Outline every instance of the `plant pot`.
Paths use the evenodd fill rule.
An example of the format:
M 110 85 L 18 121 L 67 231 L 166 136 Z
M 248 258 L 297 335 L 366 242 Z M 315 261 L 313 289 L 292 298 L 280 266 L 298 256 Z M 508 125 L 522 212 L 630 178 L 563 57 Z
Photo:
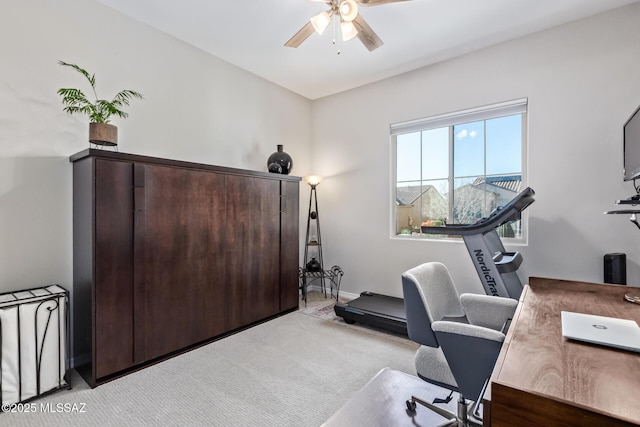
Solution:
M 117 126 L 105 123 L 100 123 L 92 122 L 89 126 L 89 142 L 97 145 L 116 146 L 117 144 Z
M 308 271 L 312 272 L 321 271 L 322 267 L 319 261 L 314 257 L 312 257 L 312 258 L 306 265 L 307 272 Z

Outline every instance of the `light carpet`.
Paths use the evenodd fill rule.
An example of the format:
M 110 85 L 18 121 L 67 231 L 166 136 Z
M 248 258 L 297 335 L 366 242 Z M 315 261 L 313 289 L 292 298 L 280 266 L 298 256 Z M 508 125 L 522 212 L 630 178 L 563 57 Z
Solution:
M 356 329 L 362 332 L 380 336 L 390 340 L 396 340 L 404 344 L 412 346 L 417 350 L 418 346 L 404 335 L 359 323 L 347 324 L 342 317 L 336 315 L 334 308 L 336 302 L 335 298 L 331 298 L 330 296 L 324 297 L 321 292 L 313 292 L 309 294 L 306 307 L 303 302 L 300 305 L 300 312 L 304 314 L 324 320 L 330 321 L 336 324 Z M 345 303 L 350 300 L 342 297 L 339 302 Z
M 405 339 L 338 321 L 318 318 L 306 310 L 288 314 L 92 389 L 73 371 L 73 390 L 63 390 L 33 401 L 29 413 L 0 413 L 0 424 L 16 426 L 259 426 L 320 426 L 379 371 L 385 367 L 414 374 L 413 360 L 417 345 Z M 317 313 L 325 311 L 326 301 L 319 300 Z M 435 388 L 434 395 L 442 396 L 444 392 Z

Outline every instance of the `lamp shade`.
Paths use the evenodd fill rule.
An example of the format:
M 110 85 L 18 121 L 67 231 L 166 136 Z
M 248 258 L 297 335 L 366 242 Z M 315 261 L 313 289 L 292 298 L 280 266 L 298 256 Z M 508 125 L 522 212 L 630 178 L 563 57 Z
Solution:
M 353 39 L 358 33 L 358 31 L 352 22 L 348 21 L 344 21 L 341 24 L 342 41 L 347 41 Z
M 305 176 L 304 179 L 310 186 L 314 187 L 318 185 L 321 181 L 323 178 L 323 177 L 315 175 L 308 175 L 310 176 Z
M 339 10 L 340 15 L 342 20 L 345 21 L 350 22 L 354 20 L 358 14 L 358 7 L 355 1 L 351 0 L 345 0 L 340 3 Z
M 316 32 L 321 35 L 330 23 L 331 19 L 331 15 L 328 11 L 323 11 L 317 15 L 313 16 L 310 20 Z

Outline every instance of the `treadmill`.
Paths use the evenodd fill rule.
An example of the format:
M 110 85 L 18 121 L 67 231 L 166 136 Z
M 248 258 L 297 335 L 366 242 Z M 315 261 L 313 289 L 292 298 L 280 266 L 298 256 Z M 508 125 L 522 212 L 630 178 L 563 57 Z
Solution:
M 516 272 L 523 260 L 520 252 L 506 252 L 506 251 L 495 229 L 508 222 L 521 219 L 521 212 L 534 202 L 535 191 L 528 187 L 503 206 L 495 209 L 489 216 L 471 224 L 457 224 L 441 226 L 421 226 L 421 232 L 431 234 L 458 235 L 462 237 L 487 295 L 519 299 L 522 289 L 522 284 Z M 404 299 L 365 291 L 357 298 L 346 303 L 336 303 L 334 307 L 335 314 L 350 324 L 357 322 L 392 331 L 407 336 Z
M 359 297 L 346 303 L 336 303 L 334 306 L 334 311 L 336 315 L 342 317 L 346 323 L 351 324 L 356 322 L 365 324 L 396 333 L 401 335 L 408 336 L 404 303 L 404 299 L 365 291 L 361 293 Z

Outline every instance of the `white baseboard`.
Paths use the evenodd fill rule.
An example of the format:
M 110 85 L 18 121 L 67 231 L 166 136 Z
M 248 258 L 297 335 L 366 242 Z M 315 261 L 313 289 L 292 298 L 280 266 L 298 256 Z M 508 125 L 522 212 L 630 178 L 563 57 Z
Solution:
M 361 295 L 342 291 L 340 291 L 339 295 L 342 301 L 343 300 L 352 300 L 359 297 Z M 321 285 L 319 285 L 313 284 L 315 285 L 311 285 L 306 288 L 310 291 L 318 292 L 322 292 L 322 290 Z M 327 293 L 329 290 L 327 286 L 327 288 Z

